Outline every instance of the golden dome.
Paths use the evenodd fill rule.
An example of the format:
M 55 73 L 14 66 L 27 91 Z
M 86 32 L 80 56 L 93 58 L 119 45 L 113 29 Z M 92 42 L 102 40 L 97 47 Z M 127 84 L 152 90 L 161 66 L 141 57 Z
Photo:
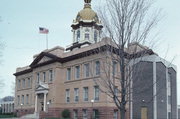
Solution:
M 92 20 L 93 21 L 94 19 L 95 22 L 99 22 L 99 20 L 96 12 L 95 12 L 91 9 L 91 5 L 87 3 L 84 5 L 84 9 L 79 12 L 76 18 L 76 22 L 78 22 L 82 20 Z

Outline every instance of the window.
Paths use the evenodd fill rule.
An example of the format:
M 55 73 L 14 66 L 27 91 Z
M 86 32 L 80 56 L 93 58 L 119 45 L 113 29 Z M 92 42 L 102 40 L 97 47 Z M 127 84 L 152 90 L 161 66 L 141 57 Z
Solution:
M 23 79 L 22 86 L 22 88 L 25 88 L 25 79 Z
M 168 95 L 171 95 L 171 75 L 172 74 L 168 73 Z
M 21 87 L 21 80 L 18 80 L 18 89 L 22 88 Z
M 20 96 L 18 94 L 18 99 L 17 104 L 20 105 Z
M 70 89 L 66 89 L 66 101 L 67 103 L 70 102 Z
M 78 110 L 74 110 L 73 112 L 74 114 L 74 118 L 72 119 L 78 119 Z
M 171 96 L 168 96 L 168 104 L 171 105 Z
M 76 66 L 75 69 L 75 78 L 78 79 L 80 78 L 80 66 Z
M 118 119 L 118 111 L 116 110 L 114 110 L 113 119 Z
M 77 33 L 77 43 L 80 39 L 80 30 L 78 30 Z
M 95 73 L 96 75 L 100 75 L 100 63 L 101 62 L 97 61 L 95 63 Z
M 88 109 L 83 109 L 83 119 L 88 119 L 87 110 Z
M 118 89 L 119 88 L 115 87 L 114 92 L 115 96 L 118 96 Z
M 67 78 L 65 79 L 70 80 L 71 80 L 71 68 L 67 68 Z
M 43 72 L 43 81 L 46 82 L 46 72 Z
M 31 78 L 28 78 L 28 87 L 31 87 Z
M 22 95 L 21 104 L 24 104 L 24 95 Z
M 84 87 L 83 90 L 83 99 L 84 101 L 88 101 L 88 87 Z
M 39 84 L 40 80 L 40 73 L 37 73 L 37 84 Z
M 99 100 L 99 86 L 94 86 L 94 100 L 97 101 Z
M 89 62 L 88 64 L 84 64 L 84 77 L 89 77 L 90 70 L 89 66 Z
M 99 111 L 96 109 L 94 109 L 93 112 L 93 119 L 99 119 Z
M 171 112 L 168 112 L 168 119 L 171 119 Z
M 89 40 L 89 33 L 85 33 L 85 40 Z
M 113 72 L 112 70 L 113 76 L 115 76 L 117 72 L 117 62 L 113 61 L 113 65 L 112 68 Z
M 53 70 L 49 70 L 49 80 L 50 82 L 53 81 Z
M 26 104 L 29 104 L 29 94 L 27 94 L 26 97 Z
M 79 90 L 80 89 L 76 88 L 74 90 L 74 101 L 77 102 L 79 101 Z
M 94 42 L 97 43 L 97 31 L 95 31 L 94 34 Z

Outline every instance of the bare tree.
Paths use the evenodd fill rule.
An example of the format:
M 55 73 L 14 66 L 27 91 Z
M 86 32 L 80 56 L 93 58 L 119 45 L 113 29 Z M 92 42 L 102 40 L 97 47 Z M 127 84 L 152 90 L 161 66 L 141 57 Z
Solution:
M 105 6 L 99 9 L 99 14 L 105 29 L 104 34 L 105 37 L 109 37 L 113 42 L 114 48 L 109 48 L 108 52 L 106 52 L 108 59 L 112 60 L 106 60 L 104 64 L 106 64 L 103 69 L 106 69 L 102 72 L 104 72 L 105 76 L 101 78 L 103 80 L 99 80 L 99 84 L 102 92 L 106 93 L 110 97 L 111 97 L 120 111 L 120 115 L 121 119 L 125 119 L 126 111 L 126 106 L 129 100 L 130 90 L 129 91 L 132 70 L 129 66 L 130 60 L 131 62 L 133 57 L 145 55 L 153 51 L 144 47 L 142 52 L 137 50 L 140 50 L 136 47 L 128 47 L 128 44 L 136 43 L 139 44 L 147 44 L 151 31 L 158 22 L 158 11 L 157 14 L 150 15 L 150 8 L 152 4 L 152 0 L 105 0 Z M 119 76 L 115 77 L 112 71 L 113 64 L 112 61 L 115 61 L 118 65 L 118 71 Z M 96 82 L 97 84 L 97 79 Z

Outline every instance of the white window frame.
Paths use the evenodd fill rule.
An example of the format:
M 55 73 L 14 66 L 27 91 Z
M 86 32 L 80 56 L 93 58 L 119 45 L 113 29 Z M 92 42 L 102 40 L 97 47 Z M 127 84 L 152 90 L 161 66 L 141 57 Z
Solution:
M 75 79 L 79 79 L 80 77 L 80 66 L 78 65 L 79 66 L 75 66 Z
M 66 103 L 69 103 L 70 101 L 70 89 L 66 89 Z
M 84 65 L 84 76 L 85 78 L 90 77 L 90 65 L 91 64 L 87 63 L 85 64 Z
M 94 87 L 94 99 L 95 101 L 99 101 L 100 91 L 99 90 L 99 86 L 97 85 L 95 86 Z
M 99 61 L 95 61 L 95 75 L 98 76 L 100 75 L 101 70 L 100 65 L 100 61 L 98 60 Z
M 37 75 L 37 84 L 39 84 L 40 80 L 40 73 L 39 72 L 35 75 Z
M 73 110 L 74 115 L 73 113 L 73 119 L 78 119 L 78 110 Z
M 83 119 L 88 119 L 88 116 L 87 109 L 83 109 Z
M 46 82 L 46 72 L 43 72 L 43 82 Z
M 67 68 L 66 77 L 67 82 L 68 81 L 71 80 L 71 68 Z
M 53 69 L 50 69 L 49 72 L 49 82 L 52 82 L 54 77 L 53 75 L 54 75 Z
M 87 87 L 83 87 L 83 99 L 84 101 L 88 101 L 89 99 L 88 100 L 89 96 L 88 94 L 89 92 L 89 88 Z M 86 96 L 87 96 L 87 97 L 86 98 Z
M 79 100 L 79 88 L 74 88 L 74 102 L 78 102 Z
M 27 94 L 26 97 L 26 104 L 29 104 L 29 94 Z
M 21 100 L 21 104 L 24 104 L 24 95 L 22 95 Z

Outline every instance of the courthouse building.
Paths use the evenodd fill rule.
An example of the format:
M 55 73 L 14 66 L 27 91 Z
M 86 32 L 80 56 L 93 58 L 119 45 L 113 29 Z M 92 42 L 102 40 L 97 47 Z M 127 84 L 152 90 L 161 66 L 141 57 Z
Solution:
M 45 50 L 38 54 L 34 55 L 32 63 L 25 67 L 17 68 L 15 75 L 16 77 L 15 102 L 15 112 L 20 116 L 30 114 L 43 118 L 44 117 L 61 117 L 61 112 L 65 109 L 69 109 L 71 113 L 71 117 L 74 119 L 89 119 L 93 117 L 96 119 L 117 119 L 119 115 L 119 111 L 110 97 L 104 93 L 100 91 L 100 86 L 94 81 L 99 79 L 104 75 L 105 75 L 103 70 L 106 68 L 106 64 L 107 56 L 103 53 L 115 48 L 114 42 L 107 38 L 101 38 L 102 29 L 103 27 L 96 13 L 92 9 L 90 4 L 91 0 L 85 0 L 84 8 L 78 13 L 76 18 L 73 22 L 72 26 L 73 37 L 72 44 L 65 49 L 59 46 Z M 134 80 L 139 79 L 138 81 L 132 83 L 132 90 L 137 87 L 137 82 L 143 86 L 147 82 L 149 81 L 150 90 L 147 97 L 145 92 L 138 96 L 139 88 L 131 95 L 131 99 L 136 101 L 130 101 L 127 105 L 127 109 L 126 118 L 137 119 L 143 118 L 144 119 L 150 119 L 153 115 L 154 119 L 162 119 L 158 117 L 168 116 L 173 117 L 177 116 L 176 84 L 176 67 L 160 58 L 151 50 L 136 43 L 128 45 L 132 48 L 136 47 L 138 50 L 136 55 L 131 55 L 131 51 L 127 51 L 127 55 L 132 58 L 137 58 L 136 63 L 134 64 L 147 64 L 148 66 L 145 70 L 141 71 L 144 78 L 134 76 Z M 161 83 L 156 84 L 160 74 L 164 74 L 162 80 L 164 85 L 162 85 L 163 95 L 159 97 L 157 93 Z M 173 84 L 169 84 L 169 75 L 173 76 Z M 146 51 L 141 60 L 138 57 L 145 49 Z M 162 115 L 160 114 L 162 108 L 164 109 Z M 116 72 L 119 72 L 118 64 Z M 165 105 L 160 105 L 159 101 L 163 103 Z M 151 101 L 146 98 L 151 97 Z M 142 84 L 140 80 L 145 81 Z M 175 88 L 167 88 L 172 86 Z M 146 78 L 146 81 L 142 80 Z M 149 59 L 146 57 L 150 56 Z

